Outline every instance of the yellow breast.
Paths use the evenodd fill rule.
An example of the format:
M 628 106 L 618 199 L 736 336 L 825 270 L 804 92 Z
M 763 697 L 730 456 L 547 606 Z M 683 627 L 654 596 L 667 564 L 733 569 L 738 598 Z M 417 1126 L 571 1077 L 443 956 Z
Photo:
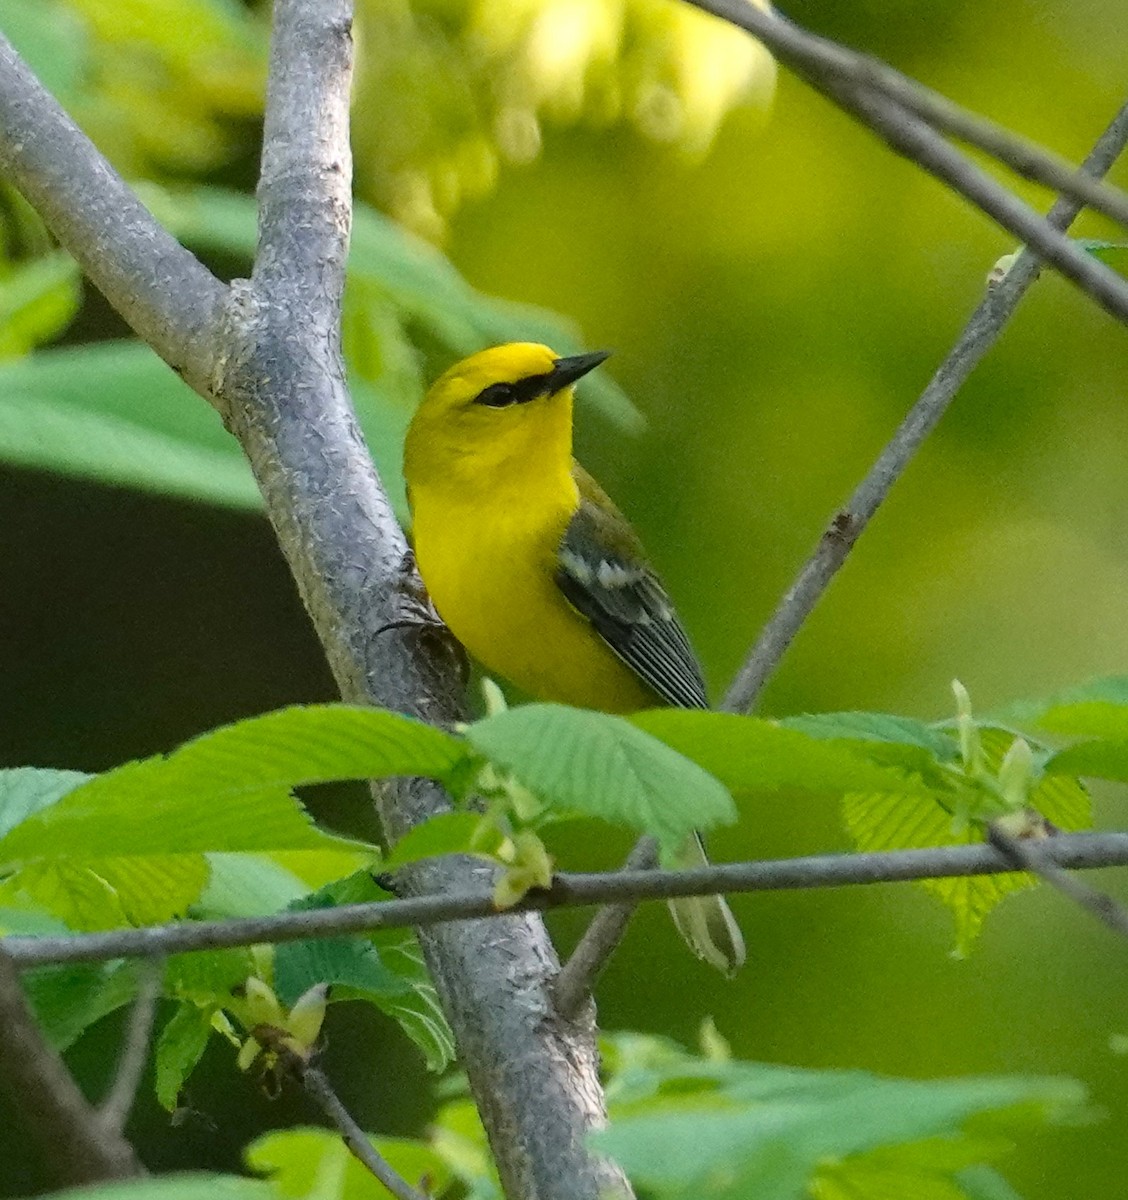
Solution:
M 522 495 L 521 502 L 484 505 L 451 502 L 449 492 L 437 504 L 426 494 L 413 493 L 415 549 L 421 574 L 439 614 L 470 653 L 490 671 L 510 681 L 535 698 L 609 711 L 633 711 L 659 703 L 656 697 L 606 645 L 587 620 L 570 605 L 555 583 L 557 550 L 578 499 L 573 483 L 569 489 L 557 488 L 555 497 Z

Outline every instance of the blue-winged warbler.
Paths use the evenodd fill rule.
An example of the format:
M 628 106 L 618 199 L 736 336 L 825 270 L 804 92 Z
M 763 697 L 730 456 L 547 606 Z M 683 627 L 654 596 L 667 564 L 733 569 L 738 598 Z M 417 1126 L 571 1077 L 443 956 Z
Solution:
M 664 587 L 648 563 L 636 534 L 600 487 L 571 457 L 574 383 L 604 360 L 604 352 L 560 358 L 543 344 L 515 343 L 484 350 L 451 367 L 430 389 L 414 417 L 406 438 L 405 469 L 419 570 L 438 613 L 475 659 L 535 697 L 610 712 L 629 712 L 661 704 L 703 708 L 707 702 L 701 670 Z M 670 902 L 676 925 L 697 955 L 729 974 L 744 962 L 744 942 L 724 899 L 715 895 Z M 694 835 L 677 859 L 682 866 L 707 862 L 700 839 Z

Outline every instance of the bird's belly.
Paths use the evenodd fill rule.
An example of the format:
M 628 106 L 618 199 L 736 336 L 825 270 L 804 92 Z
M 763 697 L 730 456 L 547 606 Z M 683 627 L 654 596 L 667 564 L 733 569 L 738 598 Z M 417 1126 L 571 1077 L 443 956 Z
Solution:
M 437 611 L 457 638 L 488 671 L 498 674 L 536 698 L 607 711 L 632 712 L 661 702 L 599 637 L 588 620 L 571 607 L 555 583 L 556 551 L 564 527 L 528 529 L 513 526 L 459 531 L 449 520 L 440 530 L 419 528 L 417 511 L 416 553 L 420 569 Z

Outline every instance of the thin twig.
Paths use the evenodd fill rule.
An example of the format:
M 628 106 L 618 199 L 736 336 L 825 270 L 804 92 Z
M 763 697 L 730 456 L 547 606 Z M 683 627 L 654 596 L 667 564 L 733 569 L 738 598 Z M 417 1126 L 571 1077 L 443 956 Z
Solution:
M 489 917 L 505 920 L 523 912 L 642 900 L 667 900 L 686 896 L 821 888 L 1003 873 L 1017 869 L 991 845 L 979 844 L 865 853 L 843 853 L 712 865 L 685 870 L 649 870 L 556 874 L 551 889 L 530 892 L 519 903 L 499 914 L 494 906 L 492 889 L 461 895 L 443 894 L 223 921 L 178 923 L 115 931 L 43 937 L 10 936 L 0 939 L 0 947 L 21 970 L 49 964 L 147 956 L 324 937 L 392 928 L 425 927 L 441 923 Z M 1047 859 L 1065 869 L 1089 869 L 1128 865 L 1128 831 L 1055 836 L 1045 844 Z
M 154 1020 L 162 992 L 164 961 L 161 957 L 143 963 L 138 989 L 125 1030 L 117 1068 L 111 1087 L 98 1109 L 98 1115 L 107 1129 L 119 1135 L 123 1132 L 134 1102 L 147 1063 Z
M 816 37 L 792 23 L 742 0 L 687 0 L 692 4 L 754 35 L 810 85 L 881 137 L 892 149 L 928 171 L 999 224 L 1119 320 L 1128 322 L 1128 281 L 1083 250 L 943 138 L 918 114 L 885 92 L 856 83 L 827 50 L 828 46 L 843 54 L 843 48 Z
M 379 1180 L 397 1200 L 427 1200 L 426 1195 L 412 1186 L 397 1173 L 373 1145 L 371 1141 L 343 1104 L 324 1073 L 318 1066 L 291 1055 L 291 1065 L 308 1094 L 320 1107 L 330 1121 L 340 1133 L 347 1147 L 369 1172 Z
M 1047 149 L 958 104 L 879 59 L 805 30 L 778 12 L 753 14 L 741 27 L 752 32 L 749 22 L 757 25 L 757 36 L 766 42 L 764 21 L 777 21 L 778 40 L 772 49 L 782 57 L 789 50 L 792 64 L 864 90 L 874 91 L 923 119 L 935 129 L 988 154 L 1021 177 L 1046 186 L 1128 226 L 1128 192 L 1101 182 Z M 723 15 L 704 0 L 687 0 L 732 22 L 733 15 Z
M 44 1164 L 60 1185 L 83 1185 L 108 1180 L 131 1178 L 144 1173 L 131 1145 L 101 1120 L 100 1115 L 85 1099 L 57 1052 L 45 1040 L 24 996 L 17 964 L 0 948 L 0 1087 L 9 1092 L 12 1110 L 20 1115 L 26 1135 L 42 1144 Z M 9 1130 L 3 1139 L 9 1148 L 17 1143 Z
M 762 631 L 724 698 L 722 709 L 743 713 L 751 708 L 792 641 L 846 559 L 857 540 L 968 377 L 993 344 L 1040 270 L 1038 257 L 1024 249 L 1001 281 L 992 285 L 970 317 L 957 342 L 845 506 L 834 517 Z M 1084 169 L 1096 176 L 1104 175 L 1128 142 L 1128 103 L 1118 113 L 1085 160 Z M 1058 229 L 1068 228 L 1080 209 L 1073 199 L 1058 199 L 1044 220 Z
M 1016 837 L 993 822 L 988 828 L 988 840 L 1015 866 L 1030 872 L 1063 894 L 1121 936 L 1128 937 L 1128 911 L 1111 897 L 1072 875 L 1045 854 L 1045 848 L 1053 839 L 1032 839 Z
M 606 905 L 594 917 L 561 970 L 554 985 L 554 1001 L 558 1013 L 567 1019 L 575 1017 L 590 996 L 596 982 L 610 958 L 622 940 L 637 905 L 633 903 Z M 644 836 L 633 848 L 624 865 L 624 870 L 643 870 L 655 867 L 658 861 L 658 847 L 656 839 Z

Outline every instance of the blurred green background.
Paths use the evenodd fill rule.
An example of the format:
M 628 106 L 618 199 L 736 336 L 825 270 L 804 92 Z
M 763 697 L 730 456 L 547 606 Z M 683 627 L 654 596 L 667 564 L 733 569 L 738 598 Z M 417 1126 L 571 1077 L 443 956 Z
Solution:
M 719 695 L 802 559 L 946 353 L 998 257 L 1014 248 L 1008 237 L 784 74 L 768 114 L 764 63 L 659 0 L 630 5 L 622 42 L 600 35 L 613 3 L 553 4 L 588 34 L 541 54 L 531 31 L 542 0 L 369 1 L 362 11 L 355 136 L 358 187 L 368 199 L 437 242 L 474 287 L 572 317 L 649 422 L 632 438 L 594 411 L 582 414 L 578 451 L 636 523 L 674 595 Z M 1043 279 L 898 488 L 784 661 L 761 704 L 765 714 L 860 708 L 939 718 L 951 711 L 950 679 L 966 683 L 979 711 L 1128 667 L 1128 342 L 1122 329 L 1062 281 Z M 751 963 L 731 985 L 689 959 L 660 906 L 643 910 L 599 987 L 601 1024 L 693 1038 L 708 1013 L 741 1057 L 928 1077 L 961 1073 L 1070 1073 L 1088 1083 L 1103 1120 L 1023 1147 L 1001 1167 L 1029 1200 L 1095 1200 L 1121 1194 L 1128 1123 L 1128 1073 L 1109 1040 L 1128 1031 L 1128 950 L 1057 895 L 1022 895 L 997 911 L 970 959 L 952 959 L 950 917 L 921 891 L 901 886 L 734 898 Z M 0 633 L 5 677 L 0 709 L 0 764 L 96 769 L 169 747 L 209 726 L 290 702 L 332 697 L 332 684 L 265 521 L 252 515 L 6 467 L 0 470 Z M 213 0 L 1 0 L 0 22 L 128 177 L 253 188 L 265 39 L 263 12 Z M 1121 1 L 806 1 L 787 14 L 814 29 L 872 51 L 958 99 L 1077 160 L 1121 103 L 1128 58 Z M 150 1165 L 235 1165 L 240 1146 L 261 1127 L 314 1117 L 297 1099 L 269 1105 L 214 1044 L 176 1126 L 147 1099 L 134 1126 Z M 432 1084 L 397 1029 L 347 1005 L 332 1013 L 328 1067 L 368 1128 L 417 1132 L 432 1108 Z M 713 840 L 719 859 L 845 849 L 840 817 L 830 803 L 744 806 L 742 826 Z M 565 865 L 610 867 L 627 852 L 627 836 L 569 830 L 556 847 Z M 82 1079 L 99 1088 L 119 1026 L 108 1019 L 71 1054 Z M 42 235 L 10 196 L 5 217 L 6 261 L 15 264 L 41 251 Z M 100 297 L 89 288 L 68 342 L 125 335 Z M 311 801 L 336 826 L 372 831 L 359 792 L 340 789 Z M 13 1195 L 36 1186 L 35 1169 L 0 1154 L 0 1186 Z M 1128 813 L 1122 793 L 1097 796 L 1098 827 L 1122 826 Z M 567 945 L 585 917 L 560 913 L 552 922 Z M 443 365 L 433 347 L 418 368 L 428 377 Z M 1092 219 L 1078 233 L 1116 236 Z M 1100 882 L 1128 899 L 1121 876 Z

